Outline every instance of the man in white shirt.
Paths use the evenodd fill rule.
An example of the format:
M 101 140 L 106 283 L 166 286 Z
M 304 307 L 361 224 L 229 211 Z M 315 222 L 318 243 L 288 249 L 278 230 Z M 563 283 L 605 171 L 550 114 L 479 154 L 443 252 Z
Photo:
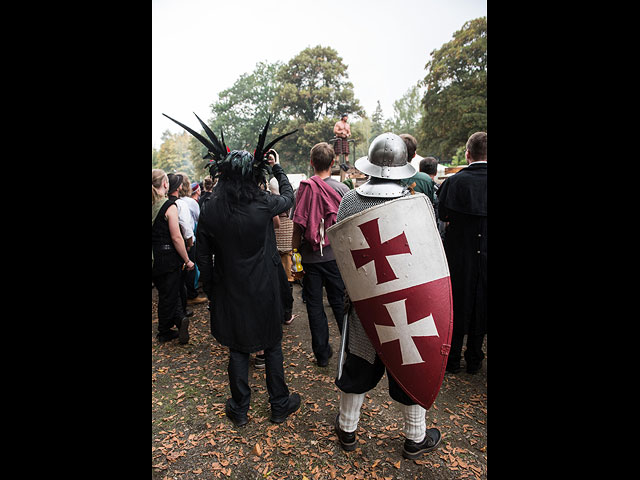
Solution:
M 199 217 L 200 213 L 199 199 L 201 191 L 200 186 L 197 182 L 192 182 L 190 188 L 191 186 L 191 193 L 189 197 L 185 197 L 185 200 L 188 200 L 188 204 L 193 219 L 194 225 L 194 231 L 196 230 Z
M 175 192 L 179 198 L 175 201 L 178 208 L 178 215 L 180 228 L 188 250 L 192 247 L 195 241 L 194 228 L 194 224 L 193 219 L 188 202 L 188 197 L 180 196 L 179 190 Z
M 197 226 L 200 214 L 200 206 L 198 201 L 201 193 L 200 185 L 196 182 L 190 183 L 190 196 L 186 196 L 181 199 L 187 204 L 192 219 L 194 236 L 193 239 L 193 246 L 188 251 L 189 258 L 191 258 L 195 263 L 195 236 L 197 232 Z M 200 296 L 197 291 L 198 287 L 199 271 L 196 264 L 195 270 L 186 273 L 187 289 L 187 304 L 193 304 L 202 303 L 208 300 L 205 296 Z
M 176 203 L 178 210 L 179 224 L 185 240 L 189 258 L 194 262 L 195 256 L 195 236 L 196 224 L 199 214 L 199 207 L 196 201 L 191 198 L 191 182 L 186 174 L 180 173 L 184 179 L 177 193 L 179 197 Z M 206 302 L 207 300 L 205 296 L 199 296 L 195 287 L 195 269 L 191 271 L 183 271 L 184 287 L 181 293 L 182 301 L 186 316 L 192 313 L 187 311 L 187 305 Z M 193 202 L 198 210 L 196 215 L 192 214 Z

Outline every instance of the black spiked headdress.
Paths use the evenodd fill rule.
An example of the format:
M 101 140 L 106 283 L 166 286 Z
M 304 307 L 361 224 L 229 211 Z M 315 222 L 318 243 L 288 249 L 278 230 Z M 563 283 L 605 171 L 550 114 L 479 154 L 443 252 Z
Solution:
M 209 140 L 198 133 L 189 127 L 163 113 L 163 115 L 182 127 L 186 130 L 202 143 L 207 148 L 208 152 L 203 158 L 207 158 L 215 160 L 221 160 L 226 156 L 229 150 L 224 143 L 224 138 L 221 134 L 222 144 L 208 126 L 194 113 L 194 114 L 204 129 L 209 139 Z
M 208 139 L 187 126 L 163 113 L 163 115 L 185 129 L 207 148 L 207 154 L 202 157 L 210 160 L 205 168 L 209 168 L 212 179 L 216 177 L 226 168 L 239 171 L 244 176 L 248 176 L 260 183 L 265 183 L 269 172 L 266 154 L 276 143 L 287 136 L 297 132 L 297 129 L 281 135 L 264 146 L 270 122 L 270 115 L 258 139 L 258 143 L 253 154 L 245 151 L 231 150 L 225 145 L 222 129 L 220 133 L 222 142 L 218 139 L 211 129 L 194 113 L 207 135 Z

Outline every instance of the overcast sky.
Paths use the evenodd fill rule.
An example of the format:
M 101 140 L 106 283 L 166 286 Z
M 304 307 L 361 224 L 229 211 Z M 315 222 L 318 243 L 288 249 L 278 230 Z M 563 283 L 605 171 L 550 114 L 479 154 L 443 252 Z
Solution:
M 425 65 L 430 60 L 430 53 L 452 39 L 453 33 L 461 28 L 466 21 L 487 15 L 487 0 L 345 0 L 341 2 L 312 0 L 152 0 L 152 145 L 159 149 L 162 133 L 166 130 L 179 134 L 183 129 L 164 117 L 162 112 L 198 130 L 199 125 L 192 111 L 206 121 L 211 117 L 210 105 L 216 101 L 219 92 L 232 86 L 241 74 L 252 72 L 258 62 L 287 62 L 307 47 L 321 46 L 334 48 L 347 66 L 347 76 L 354 86 L 355 96 L 370 116 L 374 112 L 378 99 L 386 119 L 393 115 L 393 103 L 426 75 Z

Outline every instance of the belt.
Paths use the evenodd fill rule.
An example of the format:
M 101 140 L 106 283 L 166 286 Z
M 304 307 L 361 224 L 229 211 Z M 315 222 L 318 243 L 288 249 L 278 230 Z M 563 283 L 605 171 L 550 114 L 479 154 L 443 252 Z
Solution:
M 173 250 L 176 248 L 172 245 L 154 245 L 153 248 L 153 250 Z

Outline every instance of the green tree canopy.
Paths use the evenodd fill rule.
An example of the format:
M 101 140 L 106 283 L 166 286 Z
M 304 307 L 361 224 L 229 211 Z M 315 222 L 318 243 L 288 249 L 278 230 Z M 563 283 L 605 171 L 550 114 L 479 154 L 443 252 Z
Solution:
M 311 147 L 319 142 L 328 141 L 334 137 L 333 126 L 342 113 L 361 115 L 365 113 L 353 93 L 353 84 L 348 81 L 347 67 L 342 61 L 336 50 L 330 47 L 317 46 L 312 48 L 306 48 L 279 69 L 277 76 L 278 89 L 272 105 L 273 111 L 278 111 L 280 120 L 274 127 L 272 133 L 273 137 L 298 128 L 297 134 L 284 139 L 276 146 L 286 171 L 304 173 L 309 173 L 309 155 Z
M 423 83 L 427 90 L 422 100 L 423 114 L 419 129 L 419 151 L 437 152 L 443 162 L 451 159 L 459 146 L 465 144 L 469 136 L 476 131 L 487 131 L 487 21 L 485 16 L 465 23 L 461 30 L 455 32 L 452 40 L 438 49 L 431 52 L 431 59 L 426 65 L 427 74 Z
M 275 78 L 278 69 L 282 66 L 281 62 L 270 63 L 266 62 L 258 62 L 253 72 L 242 74 L 231 87 L 220 92 L 217 100 L 211 106 L 212 118 L 205 121 L 218 137 L 222 141 L 221 130 L 224 137 L 225 144 L 232 150 L 246 150 L 252 152 L 257 144 L 259 135 L 271 113 L 271 125 L 278 121 L 278 113 L 270 111 L 277 86 Z M 209 174 L 204 168 L 209 161 L 202 158 L 206 153 L 206 148 L 192 136 L 189 143 L 190 155 L 196 174 L 196 180 L 200 179 Z M 190 126 L 206 137 L 203 130 L 196 128 L 197 122 Z
M 194 167 L 191 158 L 191 152 L 189 147 L 191 135 L 187 132 L 180 134 L 174 134 L 167 130 L 161 135 L 162 143 L 159 150 L 152 149 L 152 168 L 158 168 L 163 170 L 167 173 L 182 172 L 186 173 L 191 179 L 194 175 Z
M 369 137 L 367 139 L 367 144 L 370 144 L 373 139 L 379 135 L 385 132 L 386 129 L 384 117 L 382 108 L 379 100 L 378 99 L 375 111 L 371 118 L 371 128 Z
M 302 51 L 279 70 L 277 77 L 279 84 L 279 89 L 273 104 L 274 110 L 278 111 L 292 119 L 301 119 L 307 122 L 315 122 L 324 117 L 339 118 L 342 113 L 351 113 L 364 114 L 358 100 L 354 98 L 353 85 L 348 79 L 347 66 L 342 61 L 336 50 L 330 47 L 315 46 Z
M 356 159 L 367 154 L 370 143 L 375 136 L 373 133 L 373 124 L 372 120 L 366 117 L 362 117 L 358 120 L 350 123 L 352 136 L 351 137 L 355 142 L 352 149 L 350 145 L 349 163 L 353 165 Z
M 310 151 L 313 146 L 319 142 L 328 141 L 333 137 L 333 127 L 336 120 L 326 117 L 315 122 L 306 122 L 300 119 L 295 119 L 282 121 L 275 126 L 268 135 L 268 141 L 278 136 L 293 130 L 298 129 L 296 134 L 286 137 L 274 146 L 279 155 L 281 164 L 287 173 L 304 173 L 308 175 L 312 174 L 310 166 Z
M 394 113 L 392 117 L 386 124 L 385 130 L 390 131 L 399 135 L 405 133 L 413 135 L 417 139 L 419 136 L 419 125 L 421 118 L 422 111 L 420 93 L 418 83 L 408 89 L 406 93 L 399 99 L 394 102 Z
M 221 128 L 223 129 L 225 142 L 231 150 L 238 149 L 245 149 L 252 152 L 255 147 L 260 133 L 270 114 L 272 124 L 277 123 L 280 116 L 278 111 L 270 109 L 278 87 L 276 79 L 277 70 L 282 66 L 281 62 L 271 63 L 259 62 L 252 73 L 241 75 L 232 87 L 222 91 L 218 95 L 219 99 L 211 105 L 213 117 L 208 123 L 217 136 Z

